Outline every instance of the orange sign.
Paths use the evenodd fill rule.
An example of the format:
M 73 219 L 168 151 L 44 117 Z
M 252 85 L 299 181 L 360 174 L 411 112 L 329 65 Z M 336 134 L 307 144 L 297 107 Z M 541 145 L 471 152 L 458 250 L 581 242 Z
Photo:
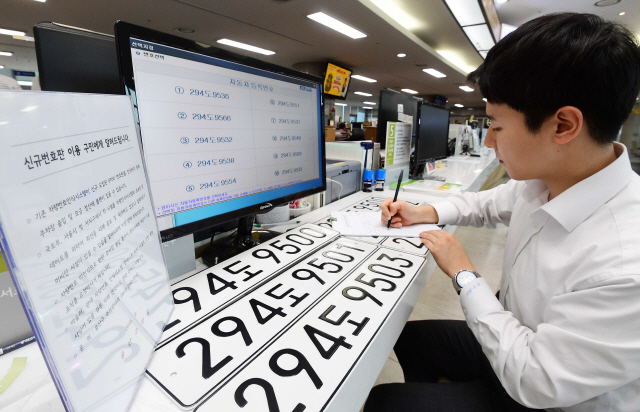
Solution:
M 340 98 L 345 98 L 348 90 L 349 83 L 351 76 L 351 71 L 329 63 L 325 74 L 324 85 L 324 93 L 330 95 Z

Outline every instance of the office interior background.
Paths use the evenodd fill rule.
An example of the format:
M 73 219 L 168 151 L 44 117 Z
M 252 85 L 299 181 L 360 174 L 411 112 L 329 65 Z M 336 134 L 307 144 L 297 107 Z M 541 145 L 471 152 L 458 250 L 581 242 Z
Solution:
M 380 90 L 388 89 L 444 105 L 451 110 L 451 123 L 465 124 L 471 118 L 485 118 L 485 103 L 480 92 L 466 86 L 466 76 L 483 62 L 484 57 L 495 43 L 527 21 L 545 14 L 564 11 L 592 13 L 627 26 L 640 38 L 640 1 L 633 0 L 333 0 L 2 0 L 0 19 L 0 75 L 15 78 L 24 90 L 40 90 L 33 26 L 41 22 L 53 22 L 113 36 L 113 22 L 121 20 L 322 77 L 328 61 L 350 69 L 353 75 L 346 100 L 338 100 L 325 97 L 325 120 L 338 119 L 347 122 L 377 122 Z M 479 271 L 497 291 L 507 228 L 502 227 L 494 230 L 460 228 L 456 233 Z M 464 319 L 457 297 L 445 275 L 434 273 L 418 302 L 410 319 Z M 629 150 L 634 170 L 640 172 L 640 101 L 634 108 L 620 133 L 620 140 Z M 392 353 L 377 383 L 402 381 L 402 373 Z M 258 52 L 230 46 L 225 39 L 259 48 Z M 334 19 L 325 25 L 309 17 L 321 13 Z

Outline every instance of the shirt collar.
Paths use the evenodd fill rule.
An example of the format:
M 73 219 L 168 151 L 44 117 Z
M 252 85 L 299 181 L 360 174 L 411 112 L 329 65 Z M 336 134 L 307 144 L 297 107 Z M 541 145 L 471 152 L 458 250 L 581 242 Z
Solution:
M 614 143 L 614 149 L 617 159 L 612 163 L 598 172 L 574 185 L 539 208 L 545 211 L 563 226 L 570 233 L 581 223 L 628 185 L 633 175 L 628 154 L 625 145 L 618 143 Z

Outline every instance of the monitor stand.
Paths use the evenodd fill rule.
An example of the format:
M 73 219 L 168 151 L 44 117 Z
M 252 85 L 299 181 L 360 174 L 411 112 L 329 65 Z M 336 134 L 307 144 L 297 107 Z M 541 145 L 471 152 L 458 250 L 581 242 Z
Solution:
M 279 233 L 261 229 L 253 231 L 253 226 L 255 219 L 255 214 L 251 214 L 239 219 L 237 232 L 226 239 L 214 244 L 212 242 L 202 253 L 202 260 L 204 264 L 210 267 L 222 262 L 238 254 L 250 249 L 281 234 Z

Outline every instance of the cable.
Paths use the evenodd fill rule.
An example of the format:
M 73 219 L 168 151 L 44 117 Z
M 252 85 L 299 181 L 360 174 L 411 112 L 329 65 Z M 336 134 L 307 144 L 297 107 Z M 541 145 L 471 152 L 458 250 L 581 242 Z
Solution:
M 330 181 L 335 183 L 339 185 L 340 185 L 340 190 L 338 195 L 338 199 L 336 200 L 340 200 L 341 194 L 343 189 L 343 185 L 339 182 L 335 180 L 328 178 L 325 179 L 328 181 Z

